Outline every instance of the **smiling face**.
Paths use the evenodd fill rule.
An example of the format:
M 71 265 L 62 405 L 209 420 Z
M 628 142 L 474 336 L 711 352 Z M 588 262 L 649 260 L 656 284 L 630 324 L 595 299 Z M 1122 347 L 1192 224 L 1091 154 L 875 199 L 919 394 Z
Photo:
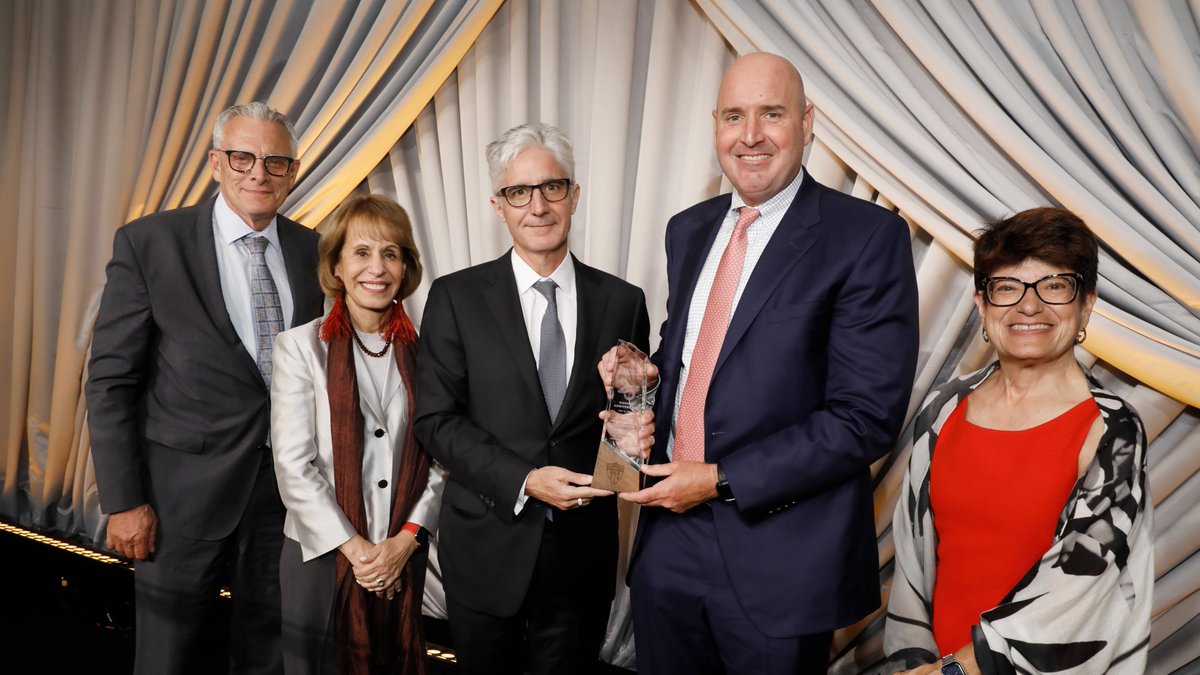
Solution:
M 806 105 L 803 84 L 796 69 L 785 59 L 771 54 L 755 53 L 740 58 L 726 70 L 718 95 L 717 106 L 713 112 L 715 147 L 721 169 L 748 205 L 756 206 L 770 199 L 795 179 L 801 169 L 804 147 L 812 140 L 813 110 L 811 105 Z
M 555 202 L 547 201 L 539 189 L 534 189 L 530 203 L 522 207 L 513 207 L 501 195 L 490 198 L 494 209 L 508 227 L 513 240 L 514 250 L 530 267 L 542 276 L 549 276 L 565 258 L 568 250 L 568 237 L 572 217 L 580 196 L 579 184 L 572 184 L 565 199 Z M 507 166 L 499 177 L 498 187 L 503 188 L 516 185 L 539 185 L 551 179 L 568 178 L 569 174 L 550 151 L 541 146 L 532 146 L 519 153 Z
M 1023 298 L 1015 305 L 1004 307 L 993 306 L 986 301 L 981 292 L 976 292 L 974 299 L 985 330 L 1001 362 L 1019 362 L 1023 364 L 1048 363 L 1063 358 L 1074 359 L 1072 350 L 1078 332 L 1086 326 L 1096 299 L 1095 291 L 1064 305 L 1055 305 L 1044 303 L 1033 289 L 1027 289 Z M 1050 275 L 1075 271 L 1051 265 L 1036 259 L 1029 259 L 1018 265 L 1002 267 L 992 273 L 991 277 L 1011 277 L 1030 283 Z
M 404 276 L 405 268 L 401 246 L 394 242 L 383 239 L 379 228 L 353 221 L 348 228 L 343 246 L 334 269 L 335 276 L 340 279 L 345 289 L 345 302 L 355 329 L 370 332 L 379 332 L 384 318 L 393 306 L 393 302 L 400 290 Z
M 233 117 L 225 125 L 221 149 L 210 150 L 208 154 L 213 177 L 220 186 L 220 191 L 233 211 L 255 230 L 262 231 L 278 211 L 294 184 L 300 161 L 295 159 L 287 176 L 273 176 L 267 172 L 261 160 L 257 161 L 249 172 L 243 173 L 232 169 L 224 150 L 238 150 L 247 152 L 261 158 L 270 155 L 292 157 L 289 137 L 286 129 L 278 123 L 246 117 Z

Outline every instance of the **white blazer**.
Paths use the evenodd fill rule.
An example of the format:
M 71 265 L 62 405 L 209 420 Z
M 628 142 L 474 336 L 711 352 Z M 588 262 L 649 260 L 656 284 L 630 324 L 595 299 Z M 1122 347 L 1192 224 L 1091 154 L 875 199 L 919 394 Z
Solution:
M 283 534 L 299 543 L 304 562 L 324 554 L 348 541 L 356 532 L 337 503 L 333 471 L 333 455 L 327 380 L 327 345 L 318 337 L 321 318 L 278 334 L 274 344 L 271 395 L 271 444 L 280 495 L 287 510 Z M 406 392 L 390 352 L 392 370 L 382 397 L 360 360 L 364 357 L 355 350 L 360 406 L 364 419 L 363 500 L 368 512 L 368 539 L 377 544 L 386 534 L 406 426 L 410 424 Z M 446 471 L 435 463 L 431 467 L 427 486 L 407 519 L 436 533 Z

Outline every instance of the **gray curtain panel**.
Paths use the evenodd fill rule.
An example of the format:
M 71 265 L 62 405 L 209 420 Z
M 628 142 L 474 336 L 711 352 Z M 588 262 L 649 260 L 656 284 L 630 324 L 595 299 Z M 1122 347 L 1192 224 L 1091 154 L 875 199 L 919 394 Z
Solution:
M 0 515 L 35 527 L 85 533 L 102 543 L 104 531 L 89 460 L 82 386 L 92 323 L 115 228 L 136 216 L 197 201 L 213 192 L 205 155 L 214 115 L 233 102 L 264 99 L 296 119 L 303 171 L 284 211 L 314 228 L 348 193 L 367 190 L 393 196 L 410 211 L 428 274 L 406 306 L 418 325 L 429 280 L 502 253 L 509 237 L 491 209 L 483 146 L 510 126 L 534 119 L 560 125 L 574 141 L 582 196 L 570 244 L 584 260 L 644 287 L 654 322 L 665 316 L 663 230 L 670 214 L 726 189 L 712 151 L 712 109 L 721 72 L 736 54 L 763 49 L 783 54 L 798 64 L 817 110 L 817 134 L 805 166 L 818 180 L 900 212 L 910 224 L 921 297 L 922 347 L 909 415 L 931 387 L 990 361 L 990 347 L 979 339 L 969 269 L 971 234 L 986 221 L 1035 205 L 1060 204 L 1078 212 L 1104 241 L 1099 301 L 1079 357 L 1142 414 L 1150 440 L 1150 482 L 1156 510 L 1156 581 L 1150 671 L 1163 674 L 1200 664 L 1200 357 L 1200 8 L 1186 2 L 811 0 L 329 1 L 14 0 L 0 3 L 0 237 L 0 322 L 0 380 L 8 413 L 0 417 Z M 905 437 L 874 467 L 881 573 L 885 597 L 891 578 L 891 517 L 911 442 Z M 866 672 L 882 658 L 882 619 L 878 613 L 836 634 L 834 673 Z M 635 663 L 627 592 L 619 578 L 604 657 L 623 666 Z M 425 612 L 445 615 L 434 551 Z M 622 510 L 622 543 L 627 551 L 637 512 Z

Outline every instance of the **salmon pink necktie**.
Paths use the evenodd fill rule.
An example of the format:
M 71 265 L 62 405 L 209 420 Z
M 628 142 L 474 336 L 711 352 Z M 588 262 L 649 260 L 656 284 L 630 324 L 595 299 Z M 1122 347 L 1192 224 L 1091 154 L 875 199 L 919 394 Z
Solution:
M 761 211 L 743 205 L 728 244 L 722 255 L 709 294 L 699 333 L 688 368 L 685 386 L 676 421 L 673 461 L 705 461 L 704 411 L 706 399 L 715 365 L 727 331 L 732 303 L 741 275 L 747 248 L 747 231 L 750 224 L 759 217 Z

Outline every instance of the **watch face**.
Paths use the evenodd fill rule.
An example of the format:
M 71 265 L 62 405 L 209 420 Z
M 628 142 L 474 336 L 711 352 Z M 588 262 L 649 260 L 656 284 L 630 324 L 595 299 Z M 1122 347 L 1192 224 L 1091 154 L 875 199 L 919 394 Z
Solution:
M 966 675 L 965 671 L 962 666 L 962 665 L 956 662 L 951 663 L 942 666 L 941 671 L 942 675 Z

